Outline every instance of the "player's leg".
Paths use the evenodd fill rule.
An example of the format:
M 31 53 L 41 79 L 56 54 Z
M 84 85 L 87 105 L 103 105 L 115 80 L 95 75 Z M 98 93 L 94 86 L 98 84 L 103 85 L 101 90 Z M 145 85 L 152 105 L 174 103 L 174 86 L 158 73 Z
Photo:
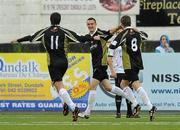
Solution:
M 126 75 L 127 73 L 128 79 L 130 79 L 132 82 L 132 86 L 142 100 L 145 105 L 147 105 L 147 106 L 150 111 L 150 120 L 153 120 L 154 116 L 154 112 L 156 111 L 156 107 L 154 107 L 150 101 L 150 100 L 146 92 L 141 86 L 138 75 L 139 71 L 138 69 L 133 69 L 131 70 L 125 70 Z
M 152 104 L 148 96 L 148 95 L 144 89 L 145 88 L 142 88 L 140 83 L 139 80 L 138 81 L 134 81 L 132 84 L 133 87 L 141 99 L 146 106 L 147 104 L 147 106 L 149 110 L 150 117 L 150 121 L 152 121 L 154 118 L 154 114 L 157 108 L 154 106 Z
M 63 103 L 63 115 L 66 116 L 69 114 L 69 108 L 67 104 L 65 103 L 64 102 L 61 96 L 60 97 L 56 88 L 53 84 L 53 82 L 51 88 L 50 86 L 50 91 L 52 95 L 52 96 L 54 99 L 58 97 L 60 98 L 61 102 L 62 105 Z
M 107 91 L 111 92 L 117 95 L 122 96 L 129 100 L 129 101 L 133 103 L 132 104 L 134 107 L 134 111 L 133 115 L 135 116 L 139 115 L 140 111 L 140 109 L 141 109 L 139 104 L 137 104 L 137 102 L 135 98 L 134 96 L 133 98 L 134 94 L 132 92 L 128 94 L 127 94 L 121 89 L 115 86 L 111 86 L 110 82 L 108 81 L 110 80 L 104 79 L 102 82 L 102 84 L 106 90 Z M 126 86 L 130 83 L 128 82 L 125 83 L 127 84 L 123 84 Z M 122 79 L 122 81 L 121 84 L 123 81 Z
M 95 102 L 96 96 L 96 88 L 97 86 L 100 82 L 97 80 L 93 78 L 90 86 L 89 94 L 88 101 L 88 105 L 85 111 L 86 114 L 89 115 L 90 115 L 91 111 L 93 108 Z
M 63 85 L 62 81 L 56 81 L 54 84 L 59 93 L 59 95 L 62 99 L 64 102 L 65 103 L 69 106 L 72 111 L 74 111 L 76 106 L 71 99 L 67 91 L 63 86 Z
M 64 102 L 61 96 L 59 96 L 60 100 L 61 100 L 61 104 L 63 104 L 63 115 L 66 116 L 69 114 L 69 109 L 68 105 Z
M 116 118 L 121 118 L 121 106 L 122 100 L 122 96 L 115 95 L 117 96 L 115 96 L 116 110 Z
M 86 111 L 83 113 L 79 114 L 79 116 L 84 118 L 86 114 L 87 115 L 90 115 L 90 110 L 91 112 L 92 108 L 93 105 L 90 104 L 94 104 L 95 100 L 93 100 L 95 94 L 95 92 L 92 92 L 92 89 L 94 91 L 97 85 L 101 82 L 106 91 L 108 91 L 120 96 L 122 96 L 128 99 L 129 101 L 129 97 L 123 92 L 123 90 L 115 86 L 111 86 L 110 81 L 109 83 L 108 76 L 106 71 L 107 67 L 105 66 L 101 66 L 103 67 L 100 67 L 96 69 L 95 70 L 93 74 L 93 78 L 92 82 L 90 86 L 91 86 L 91 92 L 92 94 L 91 93 L 92 96 L 89 95 L 90 98 L 88 98 L 88 106 L 92 106 L 90 107 L 87 107 Z
M 146 104 L 149 109 L 151 109 L 153 105 L 152 105 L 148 96 L 145 90 L 143 89 L 145 88 L 142 88 L 140 83 L 138 79 L 136 82 L 135 80 L 132 84 L 133 87 L 139 96 L 142 100 L 144 104 Z
M 122 96 L 132 102 L 134 105 L 135 107 L 137 104 L 136 98 L 135 100 L 132 100 L 126 93 L 125 94 L 123 90 L 115 86 L 113 86 L 111 85 L 109 80 L 108 79 L 104 79 L 102 82 L 102 84 L 106 91 L 108 91 L 120 96 Z M 129 84 L 128 82 L 127 85 Z
M 64 87 L 62 82 L 62 78 L 64 75 L 67 69 L 67 60 L 65 59 L 61 59 L 61 63 L 60 63 L 55 66 L 48 66 L 49 71 L 51 79 L 52 79 L 53 84 L 56 88 L 60 97 L 61 97 L 65 104 L 66 103 L 68 105 L 73 112 L 73 121 L 77 121 L 79 111 L 79 107 L 78 109 L 75 104 L 74 104 L 67 91 Z
M 124 79 L 123 78 L 120 85 L 123 90 L 123 91 L 128 98 L 127 99 L 131 102 L 133 107 L 137 106 L 138 104 L 136 99 L 132 91 L 129 87 L 129 81 Z
M 126 98 L 127 111 L 126 118 L 132 118 L 133 116 L 132 108 L 131 104 L 133 104 L 128 100 Z M 130 87 L 133 92 L 133 88 L 131 86 L 131 82 L 129 85 L 129 89 Z M 138 115 L 138 117 L 139 117 L 139 116 Z
M 127 111 L 126 118 L 139 118 L 139 115 L 136 114 L 136 116 L 133 116 L 132 105 L 132 103 L 128 100 L 126 98 Z
M 65 103 L 63 103 L 63 115 L 66 116 L 69 114 L 69 108 L 67 104 Z
M 115 96 L 116 110 L 116 118 L 120 118 L 121 116 L 121 110 L 120 112 L 121 107 L 122 97 L 117 95 Z M 120 76 L 121 75 L 117 74 L 117 78 L 115 78 L 115 85 L 120 88 L 120 82 L 121 78 L 120 80 Z
M 137 102 L 132 90 L 131 89 L 129 86 L 128 82 L 129 84 L 129 80 L 131 83 L 131 85 L 133 81 L 137 79 L 138 79 L 138 78 L 135 73 L 132 72 L 135 72 L 130 69 L 128 69 L 123 71 L 125 71 L 125 77 L 124 75 L 122 82 L 121 80 L 121 85 L 120 85 L 123 90 L 133 102 L 131 103 L 133 103 L 132 106 L 134 107 L 133 111 L 133 115 L 134 117 L 139 116 L 141 108 L 139 104 L 137 104 Z
M 78 109 L 75 104 L 74 104 L 67 91 L 63 86 L 63 85 L 62 81 L 56 81 L 54 84 L 56 88 L 59 92 L 59 96 L 63 99 L 64 103 L 66 103 L 70 108 L 73 112 L 73 121 L 77 121 L 79 111 L 79 107 Z
M 130 118 L 133 117 L 132 109 L 131 104 L 131 102 L 130 101 L 126 99 L 127 111 L 126 118 Z
M 94 105 L 96 97 L 96 89 L 97 85 L 101 82 L 99 80 L 92 78 L 92 80 L 90 84 L 89 94 L 88 101 L 88 105 L 85 111 L 83 112 L 78 114 L 79 117 L 87 119 L 89 118 Z
M 132 103 L 128 100 L 126 98 L 127 109 L 127 113 L 126 117 L 128 118 L 132 117 L 132 110 L 131 105 Z M 117 75 L 119 80 L 119 86 L 121 89 L 120 84 L 123 78 L 124 80 L 126 76 L 125 73 L 121 73 Z
M 132 106 L 130 101 L 126 99 L 127 108 L 127 112 L 126 117 L 129 118 L 133 117 Z M 131 89 L 133 91 L 131 87 L 131 84 L 129 84 L 129 86 Z
M 140 106 L 137 102 L 135 97 L 132 91 L 129 87 L 129 81 L 125 79 L 127 79 L 127 74 L 121 82 L 121 85 L 120 85 L 123 90 L 123 92 L 127 95 L 129 99 L 127 100 L 131 101 L 132 105 L 134 109 L 133 112 L 133 116 L 135 116 L 139 115 L 141 107 Z
M 93 68 L 93 76 L 91 84 L 90 83 L 90 88 L 88 100 L 88 105 L 85 111 L 86 112 L 80 113 L 79 112 L 79 117 L 85 118 L 88 119 L 90 115 L 90 114 L 95 102 L 96 93 L 96 89 L 97 85 L 99 85 L 100 82 L 105 79 L 108 79 L 108 76 L 106 70 L 107 70 L 107 66 L 100 66 L 96 68 Z

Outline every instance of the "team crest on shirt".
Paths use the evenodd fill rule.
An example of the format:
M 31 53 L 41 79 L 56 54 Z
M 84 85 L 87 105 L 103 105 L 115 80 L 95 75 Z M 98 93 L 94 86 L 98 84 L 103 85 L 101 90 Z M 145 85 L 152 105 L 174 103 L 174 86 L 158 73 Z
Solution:
M 91 44 L 90 51 L 91 51 L 97 48 L 98 45 L 96 44 L 92 45 Z

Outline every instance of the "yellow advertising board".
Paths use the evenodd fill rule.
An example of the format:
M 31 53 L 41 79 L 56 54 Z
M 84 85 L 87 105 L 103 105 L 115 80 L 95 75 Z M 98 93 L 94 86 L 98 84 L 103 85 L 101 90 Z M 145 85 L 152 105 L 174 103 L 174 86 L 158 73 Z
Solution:
M 44 53 L 0 53 L 0 100 L 53 100 L 52 94 L 51 94 L 50 90 L 51 86 L 51 82 L 47 66 L 46 54 Z M 69 67 L 63 79 L 63 83 L 73 99 L 78 99 L 82 97 L 88 92 L 90 77 L 90 54 L 73 54 L 73 53 L 68 55 Z

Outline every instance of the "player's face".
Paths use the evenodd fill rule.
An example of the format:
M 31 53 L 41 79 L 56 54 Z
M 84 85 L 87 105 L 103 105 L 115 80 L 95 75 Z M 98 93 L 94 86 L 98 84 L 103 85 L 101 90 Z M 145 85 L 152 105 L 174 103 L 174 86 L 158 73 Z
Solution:
M 87 26 L 89 31 L 93 33 L 96 29 L 97 25 L 95 21 L 93 20 L 87 20 Z

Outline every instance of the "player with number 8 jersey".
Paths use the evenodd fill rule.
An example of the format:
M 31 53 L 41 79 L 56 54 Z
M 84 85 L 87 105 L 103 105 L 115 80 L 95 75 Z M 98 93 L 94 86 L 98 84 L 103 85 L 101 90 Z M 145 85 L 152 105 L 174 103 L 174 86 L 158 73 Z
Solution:
M 109 51 L 111 51 L 111 53 L 117 48 L 120 46 L 122 46 L 122 60 L 125 73 L 125 75 L 122 80 L 120 85 L 123 90 L 129 97 L 133 102 L 134 96 L 128 86 L 131 82 L 132 86 L 132 88 L 135 90 L 142 100 L 144 104 L 146 104 L 149 110 L 150 120 L 151 122 L 154 118 L 154 116 L 156 109 L 156 107 L 152 105 L 152 104 L 145 90 L 141 86 L 138 75 L 139 71 L 143 69 L 143 65 L 141 53 L 141 44 L 145 38 L 146 40 L 148 36 L 145 32 L 139 31 L 135 28 L 131 27 L 131 20 L 130 16 L 126 15 L 121 18 L 121 25 L 124 29 L 123 31 L 118 34 L 118 35 L 114 40 L 109 47 Z M 134 108 L 134 116 L 138 115 L 140 111 L 141 108 L 139 104 L 137 104 Z
M 143 69 L 143 65 L 141 53 L 141 48 L 142 38 L 140 32 L 136 31 L 131 27 L 127 27 L 117 36 L 113 42 L 110 47 L 111 48 L 113 49 L 119 47 L 117 46 L 122 46 L 122 54 L 123 66 L 125 70 L 128 69 L 139 69 L 139 70 Z

